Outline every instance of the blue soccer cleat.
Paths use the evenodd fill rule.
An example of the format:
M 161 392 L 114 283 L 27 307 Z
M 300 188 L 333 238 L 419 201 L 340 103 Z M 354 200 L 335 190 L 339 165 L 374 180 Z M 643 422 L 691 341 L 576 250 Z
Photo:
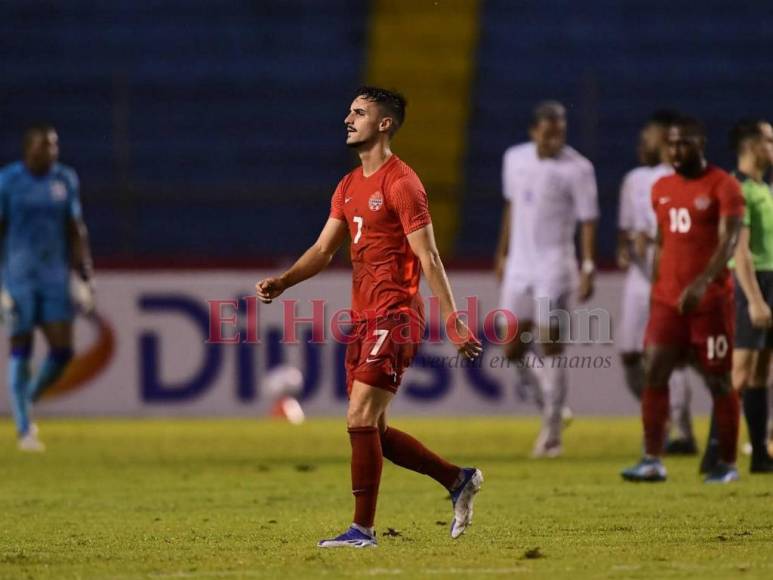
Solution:
M 377 547 L 377 542 L 375 532 L 371 533 L 365 528 L 364 528 L 353 523 L 348 530 L 335 538 L 323 540 L 318 543 L 318 547 L 323 548 L 336 548 L 341 547 L 360 548 Z
M 724 484 L 740 480 L 739 479 L 739 474 L 737 468 L 733 465 L 729 465 L 725 463 L 719 462 L 714 469 L 710 471 L 703 481 L 706 483 L 715 483 Z
M 484 480 L 482 473 L 479 469 L 473 467 L 463 469 L 464 478 L 462 482 L 451 494 L 452 505 L 454 510 L 454 516 L 450 530 L 451 539 L 456 539 L 463 534 L 467 526 L 471 523 L 473 515 L 473 503 L 475 495 L 479 492 Z
M 635 482 L 662 482 L 666 480 L 667 476 L 666 468 L 658 458 L 650 457 L 644 457 L 638 464 L 622 471 L 621 474 L 624 480 Z

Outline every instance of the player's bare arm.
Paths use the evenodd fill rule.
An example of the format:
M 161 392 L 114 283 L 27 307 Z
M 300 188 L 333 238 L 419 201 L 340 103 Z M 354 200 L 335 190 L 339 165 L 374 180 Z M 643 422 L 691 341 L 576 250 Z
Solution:
M 626 176 L 621 186 L 619 198 L 619 207 L 617 236 L 616 257 L 617 264 L 620 269 L 627 270 L 631 263 L 632 259 L 630 246 L 634 233 L 630 226 L 630 195 L 628 189 L 628 184 L 629 176 Z
M 75 300 L 84 314 L 93 314 L 95 307 L 94 289 L 92 281 L 93 273 L 93 262 L 91 254 L 87 227 L 82 219 L 71 217 L 68 223 L 68 231 L 70 251 L 70 262 L 72 270 L 77 273 L 77 281 L 73 289 Z
M 580 232 L 581 257 L 582 259 L 580 276 L 579 299 L 581 302 L 589 299 L 592 295 L 594 290 L 595 262 L 595 252 L 596 232 L 597 224 L 596 220 L 589 220 L 581 223 Z
M 734 253 L 741 228 L 742 219 L 738 216 L 721 216 L 719 224 L 719 237 L 717 248 L 708 263 L 704 271 L 689 285 L 685 289 L 679 299 L 678 307 L 679 313 L 686 314 L 692 312 L 698 305 L 709 285 L 724 268 Z
M 502 281 L 508 250 L 510 231 L 510 219 L 511 205 L 509 201 L 505 202 L 497 247 L 495 255 L 495 274 L 498 281 Z
M 341 246 L 347 234 L 347 227 L 345 221 L 334 218 L 329 218 L 315 243 L 295 262 L 291 268 L 278 277 L 271 277 L 263 279 L 256 284 L 256 294 L 259 300 L 268 304 L 285 290 L 301 282 L 318 274 L 328 266 L 335 254 Z
M 652 285 L 656 282 L 658 278 L 659 265 L 662 247 L 662 243 L 663 239 L 662 232 L 660 226 L 658 226 L 656 236 L 653 242 L 655 250 L 654 252 L 653 259 L 651 279 Z
M 616 255 L 618 267 L 624 270 L 630 266 L 631 261 L 631 257 L 629 249 L 630 242 L 633 236 L 633 232 L 620 229 L 622 230 L 618 230 L 617 243 L 617 250 Z
M 455 316 L 456 312 L 456 306 L 449 282 L 437 248 L 432 223 L 406 236 L 413 252 L 419 258 L 423 272 L 434 295 L 438 298 L 442 320 L 446 321 L 453 320 L 455 324 L 455 332 L 449 333 L 449 337 L 462 355 L 471 360 L 477 358 L 482 350 L 481 344 L 474 336 L 465 323 Z
M 69 229 L 72 267 L 81 277 L 85 281 L 91 280 L 93 272 L 93 263 L 90 248 L 88 231 L 86 225 L 82 219 L 71 218 L 69 222 Z
M 773 322 L 771 310 L 764 297 L 759 285 L 754 266 L 753 257 L 749 247 L 750 235 L 750 229 L 742 226 L 734 255 L 736 276 L 748 302 L 748 308 L 750 320 L 755 327 L 763 328 L 770 327 Z
M 641 231 L 631 231 L 630 233 L 632 244 L 632 258 L 639 260 L 645 260 L 649 248 L 657 243 L 656 237 L 651 236 L 648 232 L 643 230 Z
M 655 239 L 648 235 L 646 231 L 632 232 L 634 254 L 637 259 L 641 260 L 645 259 L 649 246 L 655 243 Z

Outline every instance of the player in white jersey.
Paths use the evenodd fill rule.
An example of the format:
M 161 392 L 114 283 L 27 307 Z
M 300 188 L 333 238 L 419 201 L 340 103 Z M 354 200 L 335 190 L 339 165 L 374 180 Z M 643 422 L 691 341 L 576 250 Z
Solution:
M 641 166 L 630 171 L 625 177 L 621 186 L 618 222 L 618 265 L 627 271 L 621 307 L 621 318 L 616 330 L 616 337 L 628 388 L 638 400 L 644 386 L 644 362 L 643 351 L 645 330 L 648 319 L 654 246 L 652 242 L 657 232 L 657 224 L 651 201 L 651 188 L 660 178 L 673 173 L 668 157 L 665 139 L 668 128 L 677 117 L 677 112 L 662 110 L 654 113 L 641 131 L 638 152 Z M 666 452 L 673 454 L 693 454 L 697 452 L 690 413 L 691 388 L 702 380 L 696 370 L 688 366 L 674 371 L 669 382 L 671 397 L 671 427 L 676 430 L 676 436 L 668 441 Z
M 560 327 L 569 317 L 560 315 L 560 311 L 568 313 L 569 298 L 579 289 L 579 300 L 584 301 L 593 293 L 595 233 L 598 214 L 597 187 L 592 163 L 566 144 L 566 108 L 554 101 L 546 101 L 535 107 L 529 131 L 531 142 L 510 147 L 503 156 L 503 189 L 505 207 L 496 259 L 496 272 L 502 284 L 501 307 L 514 313 L 518 325 L 505 349 L 506 357 L 515 363 L 521 381 L 539 388 L 538 403 L 542 410 L 542 428 L 534 448 L 534 457 L 555 457 L 561 453 L 562 413 L 565 407 L 567 391 L 567 371 L 561 357 L 569 329 Z M 580 226 L 582 268 L 578 266 L 574 241 L 578 222 Z M 526 356 L 532 348 L 535 356 Z

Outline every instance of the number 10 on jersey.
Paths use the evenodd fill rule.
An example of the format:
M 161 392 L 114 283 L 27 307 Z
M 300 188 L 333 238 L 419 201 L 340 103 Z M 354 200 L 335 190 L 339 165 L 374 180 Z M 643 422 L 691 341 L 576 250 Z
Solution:
M 686 208 L 669 208 L 670 224 L 670 231 L 672 232 L 685 233 L 689 231 L 691 226 L 691 220 L 689 212 Z

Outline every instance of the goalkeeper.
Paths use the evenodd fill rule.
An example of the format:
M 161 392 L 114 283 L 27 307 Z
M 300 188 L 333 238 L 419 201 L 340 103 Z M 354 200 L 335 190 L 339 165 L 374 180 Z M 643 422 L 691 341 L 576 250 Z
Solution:
M 10 359 L 8 367 L 9 400 L 16 426 L 19 449 L 25 451 L 44 451 L 36 428 L 30 421 L 30 407 L 62 374 L 73 354 L 72 323 L 74 312 L 70 288 L 70 269 L 76 271 L 76 294 L 85 310 L 93 308 L 93 295 L 91 289 L 92 264 L 86 228 L 82 218 L 77 175 L 73 169 L 58 163 L 59 152 L 57 131 L 50 125 L 35 125 L 26 130 L 23 141 L 23 159 L 0 170 L 0 239 L 2 243 L 2 294 L 0 302 L 10 338 Z M 35 374 L 31 374 L 30 361 L 33 345 L 33 331 L 38 326 L 50 347 L 48 354 Z

